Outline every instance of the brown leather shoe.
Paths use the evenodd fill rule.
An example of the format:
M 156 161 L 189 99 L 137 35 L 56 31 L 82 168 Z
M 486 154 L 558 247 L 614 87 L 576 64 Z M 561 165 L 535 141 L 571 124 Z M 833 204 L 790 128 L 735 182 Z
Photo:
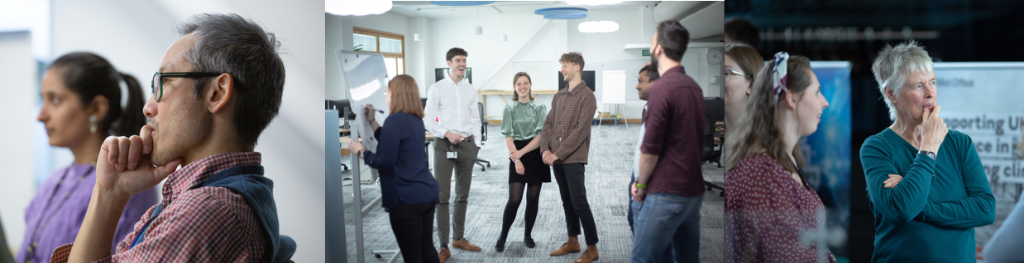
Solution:
M 451 257 L 450 251 L 446 248 L 442 247 L 440 250 L 439 255 L 439 262 L 441 263 L 445 263 L 447 259 L 450 259 Z
M 481 251 L 481 247 L 471 244 L 467 239 L 463 238 L 456 241 L 453 241 L 451 244 L 453 248 L 457 248 L 473 252 L 477 252 Z
M 587 246 L 586 250 L 579 258 L 574 261 L 574 263 L 589 263 L 599 258 L 599 253 L 596 247 L 597 246 Z
M 575 253 L 580 252 L 580 247 L 578 241 L 574 238 L 570 237 L 570 239 L 559 248 L 549 253 L 549 255 L 554 256 L 564 255 L 570 253 Z

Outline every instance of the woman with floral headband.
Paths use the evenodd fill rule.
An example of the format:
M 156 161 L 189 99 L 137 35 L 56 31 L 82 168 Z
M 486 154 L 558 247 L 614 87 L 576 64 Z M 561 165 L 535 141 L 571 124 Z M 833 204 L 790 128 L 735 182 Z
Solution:
M 732 150 L 727 154 L 725 179 L 727 192 L 725 212 L 726 262 L 835 262 L 824 243 L 825 209 L 820 199 L 804 178 L 800 169 L 803 164 L 802 156 L 797 143 L 799 139 L 815 132 L 823 110 L 829 105 L 820 92 L 820 85 L 806 57 L 798 56 L 790 57 L 786 52 L 778 52 L 773 61 L 758 73 L 746 106 L 746 111 L 727 146 Z

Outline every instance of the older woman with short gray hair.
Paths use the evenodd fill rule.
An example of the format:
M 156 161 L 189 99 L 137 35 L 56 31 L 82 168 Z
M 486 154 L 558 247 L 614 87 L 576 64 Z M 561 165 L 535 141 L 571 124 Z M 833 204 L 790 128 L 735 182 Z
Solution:
M 870 208 L 875 218 L 875 238 L 872 262 L 960 262 L 975 261 L 975 227 L 993 224 L 995 217 L 995 202 L 981 162 L 970 137 L 955 130 L 949 130 L 939 116 L 940 106 L 936 105 L 937 95 L 936 79 L 932 61 L 925 49 L 914 40 L 894 46 L 886 46 L 874 61 L 872 70 L 893 121 L 892 126 L 866 139 L 859 152 L 866 182 Z

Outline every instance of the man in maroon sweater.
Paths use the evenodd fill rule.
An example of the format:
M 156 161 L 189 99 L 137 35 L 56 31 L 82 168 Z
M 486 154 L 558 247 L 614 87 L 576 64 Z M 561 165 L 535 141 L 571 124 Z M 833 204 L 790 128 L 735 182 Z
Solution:
M 671 244 L 676 262 L 699 262 L 700 220 L 700 210 L 705 192 L 701 167 L 701 157 L 705 112 L 702 90 L 693 79 L 686 75 L 680 61 L 688 46 L 689 32 L 676 21 L 668 20 L 660 23 L 653 38 L 651 51 L 652 67 L 656 68 L 661 76 L 652 86 L 648 96 L 648 108 L 640 159 L 639 174 L 633 189 L 635 222 L 634 243 L 631 262 L 657 262 L 666 248 Z

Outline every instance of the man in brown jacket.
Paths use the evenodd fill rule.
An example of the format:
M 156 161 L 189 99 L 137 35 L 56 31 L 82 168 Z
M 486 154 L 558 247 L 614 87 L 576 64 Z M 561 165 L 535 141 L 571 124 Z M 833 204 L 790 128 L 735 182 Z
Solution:
M 551 107 L 543 127 L 540 147 L 545 163 L 552 166 L 559 189 L 567 222 L 568 240 L 558 249 L 549 254 L 553 256 L 579 252 L 580 248 L 577 237 L 580 233 L 581 224 L 586 237 L 587 249 L 575 262 L 590 262 L 598 258 L 596 246 L 598 239 L 595 221 L 587 200 L 584 179 L 585 165 L 587 164 L 591 125 L 596 108 L 596 97 L 580 76 L 585 62 L 579 52 L 571 52 L 562 55 L 560 59 L 562 73 L 568 85 L 557 92 L 554 96 Z

